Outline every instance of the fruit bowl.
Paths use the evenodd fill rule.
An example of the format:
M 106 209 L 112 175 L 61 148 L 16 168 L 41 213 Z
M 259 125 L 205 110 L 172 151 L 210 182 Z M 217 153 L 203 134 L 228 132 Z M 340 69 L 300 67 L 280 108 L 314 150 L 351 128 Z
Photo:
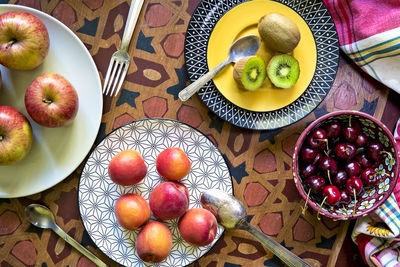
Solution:
M 317 219 L 321 214 L 334 219 L 346 220 L 361 217 L 370 213 L 386 201 L 396 185 L 399 172 L 399 152 L 392 134 L 384 124 L 366 113 L 355 111 L 337 111 L 325 115 L 312 122 L 303 132 L 297 141 L 293 157 L 293 175 L 297 189 L 306 202 L 304 209 L 308 206 L 317 211 Z

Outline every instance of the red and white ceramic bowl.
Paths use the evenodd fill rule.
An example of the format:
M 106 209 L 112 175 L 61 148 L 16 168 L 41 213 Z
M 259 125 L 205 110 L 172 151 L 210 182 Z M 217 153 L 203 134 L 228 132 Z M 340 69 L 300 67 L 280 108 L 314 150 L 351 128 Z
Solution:
M 399 173 L 399 158 L 400 160 L 399 150 L 395 140 L 391 132 L 384 124 L 375 118 L 365 113 L 357 111 L 336 111 L 325 115 L 312 122 L 303 132 L 300 136 L 296 144 L 293 159 L 293 175 L 296 186 L 300 194 L 311 208 L 321 214 L 334 219 L 346 220 L 353 219 L 364 216 L 370 213 L 385 202 L 392 192 L 397 182 Z M 381 176 L 379 181 L 374 187 L 365 187 L 362 193 L 354 201 L 354 196 L 349 204 L 341 204 L 334 206 L 330 206 L 326 204 L 321 205 L 323 196 L 311 193 L 307 198 L 308 189 L 304 182 L 304 177 L 301 177 L 299 168 L 302 163 L 300 155 L 301 148 L 307 146 L 306 139 L 315 129 L 324 127 L 332 121 L 336 121 L 342 123 L 348 122 L 350 118 L 359 122 L 361 127 L 361 132 L 367 136 L 369 141 L 377 141 L 381 143 L 385 152 L 389 152 L 391 156 L 385 156 L 375 168 L 376 172 Z M 339 164 L 338 169 L 344 167 Z M 330 184 L 327 180 L 325 184 Z

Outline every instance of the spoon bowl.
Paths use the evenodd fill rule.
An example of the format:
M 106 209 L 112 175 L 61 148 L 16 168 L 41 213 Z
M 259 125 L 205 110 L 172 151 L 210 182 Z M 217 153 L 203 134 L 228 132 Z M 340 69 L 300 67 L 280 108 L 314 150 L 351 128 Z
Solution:
M 93 254 L 74 239 L 73 239 L 66 233 L 56 224 L 54 215 L 48 208 L 42 205 L 38 204 L 29 204 L 25 209 L 25 213 L 27 218 L 30 223 L 37 227 L 45 229 L 51 229 L 67 242 L 98 266 L 106 267 L 107 265 L 99 259 Z
M 178 96 L 181 101 L 186 101 L 194 94 L 198 91 L 209 81 L 218 73 L 230 63 L 235 62 L 245 57 L 254 55 L 258 50 L 260 46 L 261 42 L 260 38 L 255 35 L 247 35 L 240 38 L 233 43 L 230 48 L 228 57 L 221 63 L 217 66 L 189 85 L 179 92 Z
M 270 250 L 274 254 L 289 266 L 293 267 L 306 266 L 310 266 L 310 265 L 268 236 L 258 230 L 246 221 L 247 213 L 245 207 L 237 198 L 222 191 L 215 189 L 211 189 L 202 193 L 201 198 L 202 207 L 214 214 L 218 222 L 227 229 L 240 229 L 248 231 Z
M 25 213 L 28 220 L 31 223 L 35 226 L 44 229 L 53 228 L 55 224 L 55 220 L 54 216 L 50 210 L 46 207 L 42 205 L 37 204 L 33 204 L 28 206 L 25 208 Z

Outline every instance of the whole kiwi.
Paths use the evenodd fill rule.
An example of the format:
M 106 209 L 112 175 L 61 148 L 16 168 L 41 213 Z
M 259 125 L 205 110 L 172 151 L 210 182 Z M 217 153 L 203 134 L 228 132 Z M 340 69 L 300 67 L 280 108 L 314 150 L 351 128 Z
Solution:
M 288 53 L 292 51 L 298 44 L 300 40 L 300 33 L 299 29 L 295 23 L 287 17 L 281 14 L 277 13 L 269 13 L 260 18 L 258 25 L 258 29 L 261 39 L 265 42 L 266 46 L 272 50 L 283 53 Z

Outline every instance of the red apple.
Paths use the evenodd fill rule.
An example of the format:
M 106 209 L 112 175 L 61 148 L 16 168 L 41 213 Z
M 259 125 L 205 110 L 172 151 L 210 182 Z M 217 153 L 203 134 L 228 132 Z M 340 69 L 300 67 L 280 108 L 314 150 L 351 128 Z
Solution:
M 128 186 L 136 184 L 140 182 L 146 175 L 147 171 L 147 167 L 140 153 L 135 150 L 128 149 L 120 152 L 113 157 L 110 162 L 108 166 L 108 173 L 111 180 L 115 183 L 124 186 Z
M 34 68 L 41 64 L 47 56 L 50 44 L 49 35 L 46 27 L 40 19 L 34 15 L 26 12 L 16 11 L 12 11 L 0 14 L 0 64 L 12 69 L 21 70 L 29 70 Z
M 0 165 L 9 165 L 17 162 L 23 159 L 30 151 L 33 137 L 32 129 L 30 124 L 26 117 L 18 110 L 10 106 L 0 106 Z
M 122 227 L 128 230 L 135 230 L 141 226 L 149 221 L 151 215 L 150 208 L 146 200 L 142 196 L 135 194 L 131 193 L 127 193 L 127 194 L 120 196 L 117 200 L 115 204 L 114 210 L 117 220 Z
M 196 246 L 204 246 L 210 244 L 214 239 L 217 233 L 217 221 L 214 215 L 209 211 L 203 208 L 192 208 L 187 211 L 178 221 L 178 228 L 181 235 L 184 240 L 190 244 Z
M 146 224 L 139 233 L 135 241 L 135 245 L 138 255 L 143 261 L 147 262 L 151 262 L 155 263 L 163 261 L 169 254 L 171 250 L 172 246 L 172 236 L 170 231 L 166 225 L 157 221 L 153 221 Z
M 179 148 L 174 147 L 172 148 L 168 148 L 164 150 L 157 156 L 156 161 L 156 168 L 159 174 L 164 178 L 168 180 L 176 181 L 181 179 L 187 175 L 190 171 L 191 163 L 185 152 Z
M 170 181 L 166 181 L 161 183 L 154 188 L 150 194 L 149 199 L 150 208 L 154 215 L 160 219 L 164 220 L 168 220 L 178 218 L 185 213 L 189 206 L 189 194 L 188 190 L 185 185 L 177 182 Z
M 77 92 L 69 81 L 60 74 L 52 73 L 46 73 L 37 77 L 28 87 L 25 94 L 25 103 L 26 109 L 31 118 L 40 125 L 47 127 L 59 127 L 69 125 L 74 119 L 78 111 L 79 102 Z

